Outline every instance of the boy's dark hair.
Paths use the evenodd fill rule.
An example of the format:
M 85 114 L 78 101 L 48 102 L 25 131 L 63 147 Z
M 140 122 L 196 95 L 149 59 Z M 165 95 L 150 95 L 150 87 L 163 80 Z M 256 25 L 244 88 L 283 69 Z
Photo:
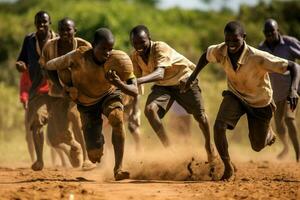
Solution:
M 245 34 L 245 31 L 243 25 L 238 21 L 232 21 L 228 23 L 227 23 L 224 29 L 224 33 L 237 33 L 243 35 Z
M 150 33 L 148 28 L 144 25 L 138 25 L 134 27 L 130 32 L 130 36 L 140 34 L 138 33 L 144 32 L 146 33 L 148 37 L 150 37 Z
M 49 14 L 48 13 L 48 12 L 42 10 L 38 12 L 35 14 L 34 20 L 36 21 L 37 19 L 38 18 L 44 15 L 47 15 L 49 18 L 49 22 L 51 22 L 51 19 Z
M 75 29 L 75 22 L 71 19 L 67 17 L 64 18 L 58 21 L 58 29 L 64 24 L 68 22 L 69 21 L 73 23 Z
M 94 34 L 93 46 L 97 45 L 98 44 L 102 41 L 104 40 L 111 41 L 109 40 L 114 40 L 114 37 L 111 31 L 107 28 L 100 28 L 96 30 Z

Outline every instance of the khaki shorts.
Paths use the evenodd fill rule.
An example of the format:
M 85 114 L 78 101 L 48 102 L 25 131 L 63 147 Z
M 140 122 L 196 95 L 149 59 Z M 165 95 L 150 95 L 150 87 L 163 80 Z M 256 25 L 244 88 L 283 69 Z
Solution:
M 80 116 L 75 103 L 66 98 L 57 98 L 56 100 L 52 102 L 52 103 L 49 120 L 48 121 L 48 135 L 49 141 L 52 146 L 55 146 L 62 143 L 68 144 L 75 139 L 74 137 L 74 133 L 73 128 L 80 128 L 81 130 L 81 125 Z M 79 132 L 81 131 L 80 129 Z
M 38 94 L 31 98 L 30 99 L 28 105 L 28 112 L 27 121 L 28 125 L 31 130 L 34 128 L 32 127 L 38 128 L 42 127 L 46 124 L 47 124 L 51 107 L 52 102 L 56 101 L 57 99 L 56 97 L 52 97 L 47 94 Z

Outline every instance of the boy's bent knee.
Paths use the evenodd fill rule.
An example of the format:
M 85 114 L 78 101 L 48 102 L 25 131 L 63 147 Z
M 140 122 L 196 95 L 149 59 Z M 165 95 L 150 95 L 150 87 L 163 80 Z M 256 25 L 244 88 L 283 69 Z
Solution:
M 148 116 L 153 115 L 153 113 L 154 113 L 156 109 L 156 105 L 152 103 L 148 105 L 146 105 L 144 112 L 145 115 Z
M 206 113 L 203 111 L 201 111 L 193 115 L 194 117 L 197 122 L 207 123 L 208 122 Z
M 117 108 L 117 109 L 112 110 L 109 115 L 108 118 L 109 122 L 112 127 L 118 127 L 123 125 L 123 112 L 122 110 Z

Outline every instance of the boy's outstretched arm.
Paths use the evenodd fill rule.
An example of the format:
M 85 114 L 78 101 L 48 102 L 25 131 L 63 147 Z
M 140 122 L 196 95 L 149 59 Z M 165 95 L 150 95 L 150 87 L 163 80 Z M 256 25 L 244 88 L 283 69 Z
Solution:
M 193 82 L 197 77 L 201 70 L 209 63 L 207 59 L 206 58 L 206 54 L 208 53 L 204 52 L 201 56 L 199 60 L 195 69 L 191 75 L 187 80 L 186 82 L 182 82 L 180 88 L 181 86 L 181 92 L 186 92 L 191 86 Z
M 68 69 L 66 68 L 71 67 L 71 63 L 72 57 L 71 58 L 73 52 L 70 52 L 64 55 L 53 59 L 49 61 L 45 64 L 41 65 L 42 67 L 43 68 L 47 70 L 59 70 Z
M 290 93 L 288 97 L 288 102 L 289 100 L 291 110 L 294 111 L 297 105 L 299 96 L 298 95 L 298 88 L 300 77 L 300 67 L 297 63 L 290 61 L 288 62 L 288 66 L 287 68 L 290 72 L 292 82 L 291 84 Z
M 137 79 L 137 82 L 139 85 L 144 83 L 153 82 L 160 80 L 162 80 L 164 78 L 165 68 L 163 67 L 159 67 L 157 68 L 151 73 L 145 76 L 141 77 Z

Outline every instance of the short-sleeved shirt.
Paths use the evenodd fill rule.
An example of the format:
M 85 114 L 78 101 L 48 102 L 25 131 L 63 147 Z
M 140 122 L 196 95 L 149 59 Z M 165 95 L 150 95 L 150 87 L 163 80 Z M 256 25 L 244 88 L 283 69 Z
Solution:
M 145 76 L 153 72 L 159 67 L 165 68 L 164 77 L 163 79 L 155 82 L 156 85 L 165 86 L 170 86 L 179 85 L 180 81 L 188 78 L 191 74 L 193 69 L 195 69 L 195 65 L 181 54 L 177 52 L 167 44 L 163 42 L 159 41 L 155 42 L 151 41 L 150 48 L 148 63 L 145 63 L 137 51 L 134 51 L 131 56 L 134 68 L 134 72 L 137 77 Z
M 287 36 L 280 36 L 280 42 L 275 46 L 274 50 L 271 50 L 266 43 L 266 41 L 262 42 L 259 46 L 259 49 L 270 53 L 276 56 L 287 59 L 287 60 L 296 61 L 296 59 L 300 59 L 300 41 L 293 37 Z M 286 100 L 289 94 L 291 82 L 291 77 L 289 71 L 283 74 L 271 73 L 269 73 L 272 86 L 273 92 L 273 97 L 275 102 Z
M 135 77 L 133 72 L 133 68 L 132 63 L 129 57 L 125 52 L 118 50 L 113 50 L 110 54 L 108 60 L 103 64 L 99 65 L 95 60 L 93 53 L 93 49 L 89 47 L 81 47 L 64 55 L 60 57 L 50 60 L 45 66 L 46 69 L 53 70 L 60 70 L 69 68 L 71 72 L 71 76 L 73 85 L 78 91 L 77 103 L 86 106 L 94 105 L 101 100 L 101 98 L 108 94 L 112 93 L 116 90 L 115 86 L 110 83 L 105 77 L 105 74 L 110 70 L 114 70 L 122 81 L 126 81 Z
M 266 52 L 259 50 L 248 45 L 244 41 L 244 48 L 242 53 L 237 63 L 238 66 L 236 70 L 234 70 L 227 52 L 227 46 L 223 43 L 217 45 L 213 45 L 208 48 L 206 56 L 207 60 L 212 63 L 220 63 L 225 72 L 227 76 L 227 80 L 228 90 L 232 92 L 239 98 L 245 102 L 249 105 L 253 107 L 264 107 L 268 105 L 272 102 L 272 90 L 268 72 L 272 72 L 283 73 L 287 71 L 288 61 L 285 59 L 280 58 Z
M 48 84 L 47 80 L 43 77 L 40 66 L 39 61 L 40 56 L 41 54 L 41 50 L 38 41 L 36 37 L 36 33 L 29 33 L 24 39 L 21 51 L 17 60 L 18 61 L 23 61 L 26 65 L 28 68 L 29 76 L 32 83 L 31 87 L 29 91 L 29 96 L 31 97 L 37 93 L 48 93 Z M 51 39 L 56 37 L 56 35 L 52 30 L 51 33 Z
M 46 64 L 48 61 L 57 57 L 61 56 L 62 55 L 58 55 L 58 44 L 59 38 L 55 38 L 47 42 L 44 47 L 42 51 L 42 54 L 39 60 L 39 62 L 42 66 Z M 90 46 L 92 45 L 88 42 L 80 38 L 76 37 L 73 40 L 73 50 L 74 50 L 82 46 L 92 47 Z M 63 80 L 71 73 L 68 68 L 63 70 L 58 70 L 57 72 L 60 79 L 60 82 L 64 85 L 69 80 Z M 59 88 L 56 87 L 54 83 L 53 84 L 51 80 L 48 82 L 50 82 L 49 95 L 52 96 L 61 96 L 61 92 Z

